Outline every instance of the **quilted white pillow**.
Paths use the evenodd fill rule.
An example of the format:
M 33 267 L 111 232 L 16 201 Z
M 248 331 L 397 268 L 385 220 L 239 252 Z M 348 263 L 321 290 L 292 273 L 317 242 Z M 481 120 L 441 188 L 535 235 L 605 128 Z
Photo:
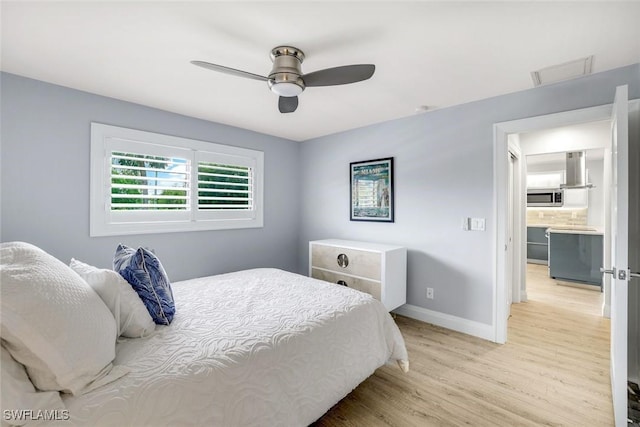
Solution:
M 113 369 L 112 362 L 115 357 L 115 348 L 117 329 L 114 317 L 101 299 L 81 277 L 63 263 L 35 246 L 20 241 L 0 244 L 1 316 L 1 334 L 6 348 L 17 361 L 24 365 L 35 387 L 44 391 L 64 391 L 75 395 L 122 376 L 127 370 Z
M 27 374 L 23 365 L 17 362 L 9 353 L 4 346 L 1 346 L 1 357 L 0 361 L 1 375 L 1 380 L 0 406 L 3 410 L 3 427 L 7 423 L 13 425 L 22 425 L 29 424 L 33 420 L 26 416 L 21 417 L 18 411 L 28 409 L 32 410 L 35 415 L 40 411 L 49 411 L 49 413 L 55 415 L 57 420 L 65 420 L 69 415 L 58 391 L 54 391 L 40 392 L 36 391 Z
M 72 258 L 69 266 L 84 279 L 99 295 L 113 314 L 119 327 L 119 335 L 132 338 L 147 336 L 155 330 L 155 323 L 138 295 L 127 281 L 118 273 L 112 270 L 98 268 Z

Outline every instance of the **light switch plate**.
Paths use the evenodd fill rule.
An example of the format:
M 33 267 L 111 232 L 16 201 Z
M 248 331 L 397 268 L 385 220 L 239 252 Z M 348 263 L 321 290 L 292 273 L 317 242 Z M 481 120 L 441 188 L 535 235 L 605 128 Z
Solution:
M 485 219 L 483 218 L 471 218 L 471 230 L 474 231 L 485 231 Z

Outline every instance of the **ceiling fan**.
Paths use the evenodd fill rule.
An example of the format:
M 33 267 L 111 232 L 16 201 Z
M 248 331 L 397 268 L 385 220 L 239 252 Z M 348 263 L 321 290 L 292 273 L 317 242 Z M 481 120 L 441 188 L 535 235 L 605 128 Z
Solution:
M 220 65 L 202 61 L 191 61 L 192 64 L 208 69 L 224 73 L 256 80 L 267 81 L 269 88 L 279 96 L 278 108 L 281 113 L 292 113 L 298 108 L 298 96 L 307 87 L 313 87 L 349 84 L 369 79 L 375 71 L 375 64 L 361 64 L 342 66 L 320 70 L 306 74 L 302 74 L 301 65 L 305 56 L 301 50 L 295 47 L 287 46 L 279 46 L 272 49 L 270 57 L 273 63 L 272 69 L 267 77 Z

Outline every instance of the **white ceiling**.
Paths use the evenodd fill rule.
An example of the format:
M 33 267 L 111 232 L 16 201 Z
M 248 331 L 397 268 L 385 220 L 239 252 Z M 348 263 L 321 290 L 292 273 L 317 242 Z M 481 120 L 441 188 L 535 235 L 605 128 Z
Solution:
M 534 87 L 529 72 L 594 54 L 593 73 L 640 62 L 640 2 L 466 2 L 333 2 L 212 2 L 122 1 L 28 2 L 2 1 L 1 70 L 11 73 L 195 117 L 296 140 L 307 139 L 414 114 L 418 105 L 441 108 Z M 266 83 L 213 72 L 191 65 L 189 60 L 203 60 L 266 76 L 270 69 L 269 49 L 284 44 L 296 46 L 306 53 L 303 72 L 356 63 L 373 63 L 378 68 L 370 80 L 346 86 L 308 88 L 300 97 L 300 106 L 294 114 L 279 114 L 276 95 L 268 90 Z

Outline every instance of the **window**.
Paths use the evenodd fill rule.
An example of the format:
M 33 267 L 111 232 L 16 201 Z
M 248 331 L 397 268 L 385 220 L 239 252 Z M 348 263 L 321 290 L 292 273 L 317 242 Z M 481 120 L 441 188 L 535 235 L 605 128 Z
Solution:
M 258 151 L 94 123 L 91 124 L 91 178 L 90 235 L 94 236 L 261 227 L 263 223 L 262 194 L 263 166 L 263 153 Z

